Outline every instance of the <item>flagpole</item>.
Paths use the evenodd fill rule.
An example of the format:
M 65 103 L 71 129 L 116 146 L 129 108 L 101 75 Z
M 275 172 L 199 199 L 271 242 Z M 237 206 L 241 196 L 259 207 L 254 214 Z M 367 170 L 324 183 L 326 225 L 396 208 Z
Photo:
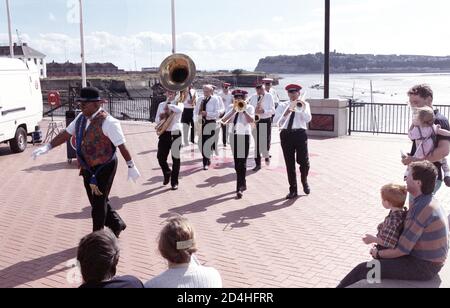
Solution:
M 175 54 L 176 52 L 176 26 L 175 22 L 176 18 L 175 13 L 175 0 L 171 0 L 172 10 L 171 8 L 172 20 L 172 53 Z
M 86 87 L 87 85 L 87 78 L 85 57 L 84 40 L 84 35 L 83 16 L 83 9 L 82 0 L 79 0 L 80 16 L 80 32 L 81 52 L 81 60 L 82 80 L 82 87 Z
M 13 58 L 14 58 L 14 49 L 12 36 L 11 21 L 11 16 L 10 11 L 9 0 L 6 0 L 7 17 L 8 21 L 9 40 L 10 50 L 10 57 Z

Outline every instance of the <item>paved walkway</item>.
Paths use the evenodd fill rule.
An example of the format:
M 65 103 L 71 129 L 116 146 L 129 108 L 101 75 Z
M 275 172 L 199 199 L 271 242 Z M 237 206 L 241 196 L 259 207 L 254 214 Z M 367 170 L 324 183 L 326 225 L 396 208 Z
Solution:
M 122 159 L 111 195 L 112 204 L 129 225 L 120 239 L 122 250 L 119 273 L 135 275 L 145 281 L 164 270 L 166 265 L 157 252 L 157 236 L 166 218 L 172 213 L 185 214 L 195 225 L 199 241 L 199 259 L 207 265 L 216 267 L 221 273 L 226 287 L 334 287 L 344 275 L 356 265 L 369 258 L 368 249 L 361 241 L 362 234 L 375 232 L 378 224 L 387 214 L 380 205 L 379 190 L 381 186 L 390 182 L 402 182 L 404 168 L 400 163 L 400 149 L 408 150 L 409 142 L 403 137 L 358 136 L 310 141 L 312 171 L 310 179 L 313 194 L 293 202 L 286 202 L 284 198 L 288 191 L 287 180 L 278 137 L 273 147 L 273 164 L 256 174 L 249 172 L 248 179 L 249 190 L 241 201 L 234 200 L 235 178 L 231 153 L 221 150 L 221 155 L 214 160 L 214 168 L 207 172 L 201 170 L 201 155 L 184 149 L 180 187 L 175 193 L 162 186 L 162 176 L 156 158 L 156 136 L 152 124 L 123 123 L 129 147 L 144 178 L 136 185 L 126 181 L 127 168 Z M 36 161 L 31 160 L 32 145 L 22 154 L 12 155 L 6 145 L 0 145 L 0 287 L 77 287 L 77 280 L 72 267 L 78 241 L 91 230 L 90 209 L 76 166 L 67 164 L 65 145 Z M 443 188 L 437 198 L 449 206 L 450 189 Z M 249 161 L 249 169 L 253 167 L 253 161 Z

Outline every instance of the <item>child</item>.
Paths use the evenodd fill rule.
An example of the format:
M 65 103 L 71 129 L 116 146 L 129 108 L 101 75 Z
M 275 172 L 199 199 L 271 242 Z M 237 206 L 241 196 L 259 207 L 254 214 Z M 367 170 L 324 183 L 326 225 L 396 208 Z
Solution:
M 436 135 L 450 137 L 450 131 L 444 130 L 438 125 L 434 125 L 434 113 L 432 108 L 428 107 L 424 107 L 422 108 L 417 108 L 413 118 L 413 122 L 409 132 L 409 138 L 415 143 L 416 149 L 414 156 L 414 158 L 421 160 L 425 160 L 427 156 L 431 154 L 435 147 Z M 444 158 L 441 162 L 444 173 L 444 181 L 446 186 L 450 187 L 450 169 L 446 159 Z
M 395 249 L 398 243 L 400 236 L 403 231 L 404 223 L 407 214 L 407 210 L 404 206 L 407 198 L 407 187 L 393 184 L 389 184 L 382 187 L 381 192 L 382 204 L 385 209 L 390 209 L 390 214 L 386 217 L 385 221 L 378 226 L 378 232 L 377 236 L 367 235 L 362 239 L 366 245 L 375 244 L 378 250 Z

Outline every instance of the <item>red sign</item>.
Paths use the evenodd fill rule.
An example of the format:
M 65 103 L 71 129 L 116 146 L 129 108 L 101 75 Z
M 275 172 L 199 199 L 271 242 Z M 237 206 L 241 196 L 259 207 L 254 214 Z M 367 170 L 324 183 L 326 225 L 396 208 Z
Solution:
M 58 91 L 50 91 L 48 95 L 48 103 L 53 107 L 59 107 L 61 104 L 61 100 L 60 95 Z

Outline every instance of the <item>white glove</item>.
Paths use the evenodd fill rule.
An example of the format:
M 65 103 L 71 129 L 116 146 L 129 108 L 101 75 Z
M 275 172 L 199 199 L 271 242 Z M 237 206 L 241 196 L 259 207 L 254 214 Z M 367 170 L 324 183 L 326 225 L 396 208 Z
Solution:
M 32 156 L 33 159 L 35 160 L 40 156 L 48 153 L 52 148 L 50 144 L 47 144 L 33 151 Z
M 136 183 L 137 181 L 141 176 L 140 172 L 139 171 L 136 166 L 135 166 L 133 161 L 129 161 L 131 162 L 127 162 L 128 168 L 128 181 L 132 180 L 133 181 Z

